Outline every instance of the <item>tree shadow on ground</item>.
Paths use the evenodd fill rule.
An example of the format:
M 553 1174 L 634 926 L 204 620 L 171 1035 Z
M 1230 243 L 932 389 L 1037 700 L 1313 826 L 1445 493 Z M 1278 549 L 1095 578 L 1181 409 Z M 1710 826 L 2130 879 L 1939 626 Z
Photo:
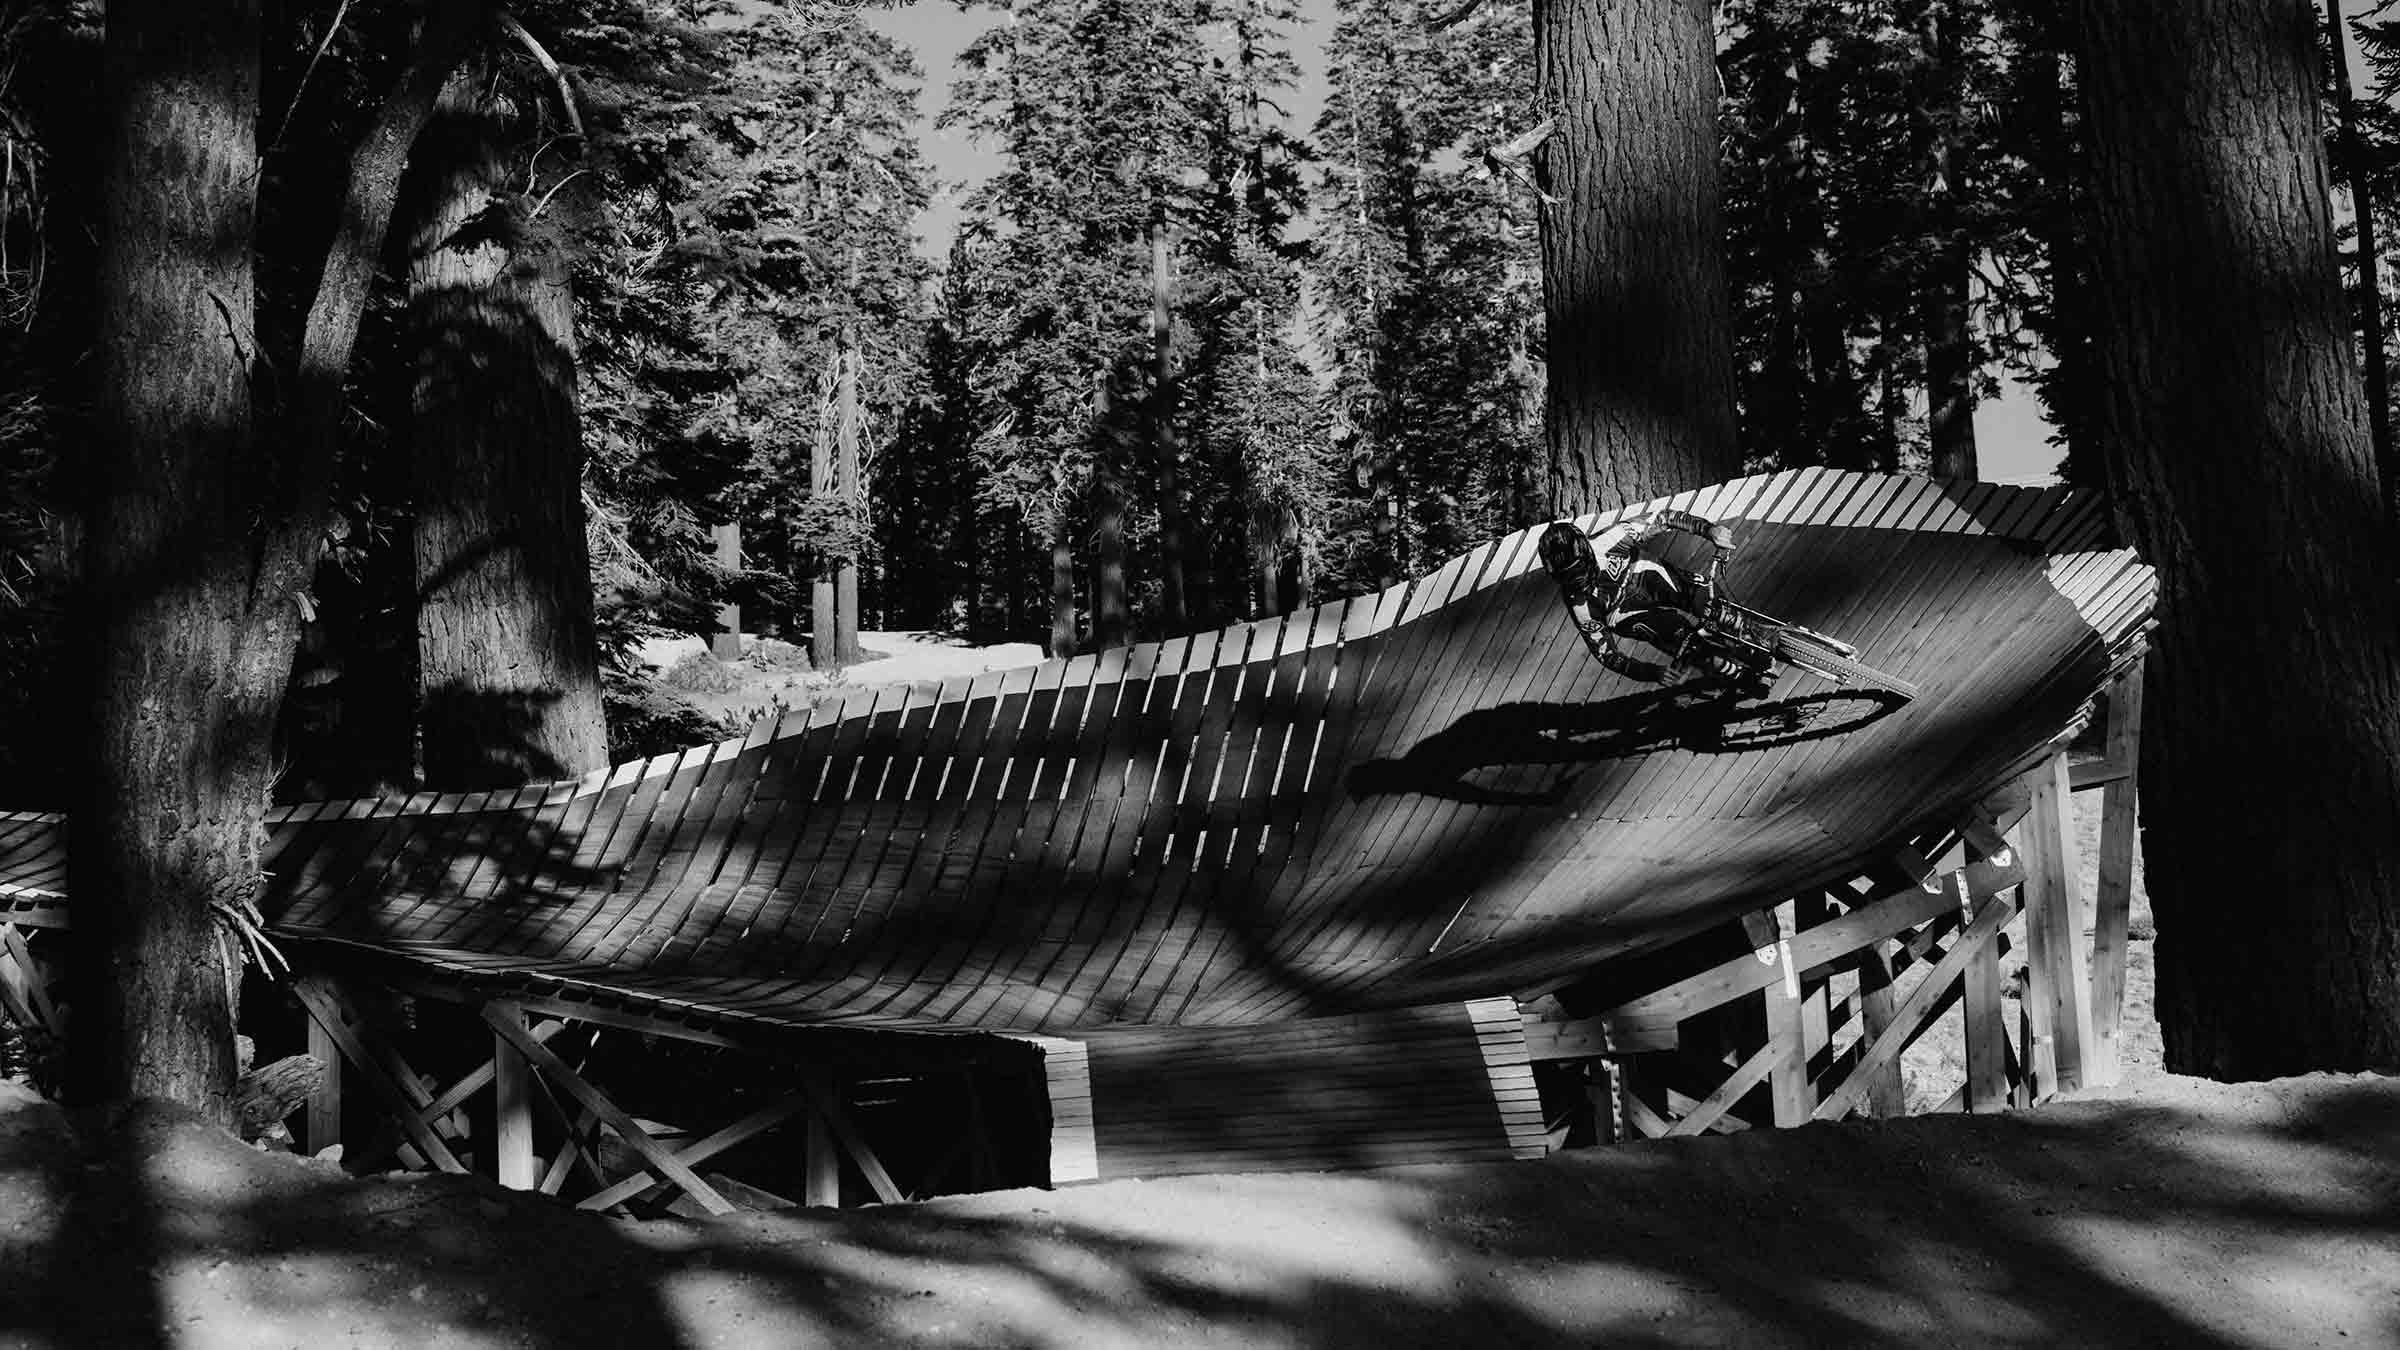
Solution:
M 158 1107 L 139 1113 L 71 1178 L 83 1215 L 52 1241 L 40 1305 L 9 1308 L 0 1330 L 82 1345 L 438 1342 L 450 1337 L 539 1346 L 750 1344 L 886 1345 L 1261 1344 L 1305 1346 L 1926 1344 L 2215 1346 L 2400 1337 L 2399 1082 L 2324 1078 L 2260 1087 L 2179 1089 L 2154 1102 L 2084 1102 L 2018 1116 L 1920 1118 L 1582 1151 L 1532 1163 L 1410 1168 L 1378 1173 L 1200 1178 L 988 1195 L 862 1211 L 787 1211 L 696 1223 L 621 1224 L 457 1177 L 351 1183 L 292 1159 L 264 1158 Z

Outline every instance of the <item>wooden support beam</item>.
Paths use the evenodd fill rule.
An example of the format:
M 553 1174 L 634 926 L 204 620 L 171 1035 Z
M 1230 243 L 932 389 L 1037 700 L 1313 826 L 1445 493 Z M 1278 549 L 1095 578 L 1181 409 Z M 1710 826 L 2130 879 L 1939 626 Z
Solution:
M 828 1121 L 820 1111 L 808 1113 L 804 1162 L 805 1174 L 803 1204 L 812 1207 L 840 1207 L 839 1158 Z
M 2091 1023 L 2089 965 L 2084 944 L 2088 914 L 2077 882 L 2066 759 L 2058 753 L 2029 775 L 2033 803 L 2019 831 L 2026 856 L 2026 897 L 2029 983 L 2025 1003 L 2035 1014 L 2036 1041 L 2031 1052 L 2038 1096 L 2080 1089 Z
M 1860 950 L 1855 959 L 1863 1037 L 1862 1050 L 1871 1046 L 1889 1031 L 1895 1019 L 1896 1004 L 1887 941 L 1877 941 Z M 1899 1057 L 1893 1057 L 1872 1078 L 1864 1106 L 1877 1118 L 1897 1118 L 1905 1113 L 1905 1097 Z
M 1666 1130 L 1666 1134 L 1679 1137 L 1696 1136 L 1709 1130 L 1742 1098 L 1791 1061 L 1794 1047 L 1789 1041 L 1771 1041 L 1752 1055 L 1714 1092 Z
M 495 1094 L 494 1177 L 503 1188 L 528 1191 L 539 1186 L 533 1149 L 531 1067 L 507 1035 L 495 1035 L 491 1070 Z M 486 1005 L 486 1020 L 507 1019 L 518 1035 L 528 1035 L 524 1010 L 499 1000 Z
M 483 1019 L 552 1083 L 592 1111 L 659 1175 L 673 1182 L 711 1214 L 733 1213 L 734 1207 L 703 1179 L 675 1159 L 674 1155 L 520 1024 L 513 1024 L 507 1014 L 496 1015 L 494 1005 L 486 1004 L 482 1010 Z
M 307 1104 L 304 1127 L 306 1147 L 312 1155 L 319 1155 L 342 1142 L 342 1098 L 344 1058 L 336 1041 L 312 1010 L 304 1018 L 307 1034 L 307 1052 L 327 1066 Z
M 1743 916 L 1744 932 L 1753 945 L 1755 961 L 1772 968 L 1778 975 L 1763 989 L 1767 1045 L 1783 1051 L 1769 1062 L 1767 1080 L 1774 1125 L 1782 1129 L 1807 1122 L 1814 1098 L 1807 1078 L 1808 1047 L 1801 1006 L 1802 992 L 1787 919 L 1781 910 L 1766 910 Z
M 828 1078 L 810 1074 L 802 1079 L 802 1090 L 809 1097 L 812 1108 L 851 1159 L 881 1203 L 900 1203 L 904 1198 L 878 1157 L 855 1128 Z
M 1624 1119 L 1630 1133 L 1636 1137 L 1652 1139 L 1665 1137 L 1672 1132 L 1672 1125 L 1656 1113 L 1633 1089 L 1627 1076 L 1620 1073 L 1621 1088 L 1619 1098 Z
M 1589 1019 L 1548 1025 L 1541 1034 L 1543 1043 L 1584 1045 L 1603 1040 L 1611 1052 L 1673 1049 L 1675 1026 L 1688 1017 L 1762 989 L 1781 978 L 1778 967 L 1761 963 L 1754 953 L 1736 958 Z M 1808 978 L 1870 944 L 1957 911 L 1956 892 L 1928 870 L 1920 880 L 1790 939 L 1799 977 Z M 2022 875 L 2019 859 L 2001 843 L 2005 856 L 1986 860 L 1987 866 L 1970 866 L 1965 875 L 1966 893 L 1977 898 L 2018 883 Z M 1534 1059 L 1564 1057 L 1537 1049 L 1535 1030 L 1528 1026 L 1528 1043 Z
M 2121 1075 L 2123 1009 L 2134 863 L 2137 844 L 2137 793 L 2139 746 L 2143 701 L 2143 666 L 2137 661 L 2120 677 L 2110 693 L 2108 708 L 2108 753 L 2111 761 L 2124 767 L 2124 774 L 2109 782 L 2102 794 L 2098 873 L 2093 918 L 2094 943 L 2091 970 L 2092 1049 L 2085 1066 L 2085 1079 L 2096 1086 L 2116 1083 Z
M 1962 1102 L 1964 1110 L 1978 1115 L 2005 1110 L 2009 1104 L 2008 1044 L 1999 963 L 2000 941 L 1977 944 L 1965 957 L 1962 980 L 1963 992 L 1964 1056 L 1966 1075 Z
M 478 1091 L 494 1081 L 500 1055 L 496 1046 L 495 1056 L 463 1076 L 442 1092 L 433 1096 L 420 1114 L 430 1121 L 437 1121 L 459 1108 Z M 553 1019 L 529 1026 L 530 1034 L 547 1043 L 568 1027 L 569 1023 Z
M 1841 1120 L 1859 1105 L 1885 1061 L 1897 1058 L 1914 1031 L 1930 1014 L 1949 985 L 1960 977 L 1969 955 L 1993 942 L 2015 913 L 2015 906 L 2004 896 L 1987 900 L 1945 959 L 1928 972 L 1897 1010 L 1891 1027 L 1867 1049 L 1848 1078 L 1816 1106 L 1815 1120 Z M 1955 881 L 1945 881 L 1945 889 L 1955 887 Z
M 747 1115 L 704 1138 L 675 1151 L 675 1159 L 689 1167 L 694 1167 L 810 1109 L 811 1101 L 807 1093 L 794 1093 Z M 579 1202 L 578 1208 L 599 1210 L 613 1207 L 654 1188 L 654 1184 L 646 1174 L 624 1179 Z
M 30 1018 L 23 1023 L 29 1028 L 38 1027 L 56 1037 L 64 1038 L 68 1031 L 62 1011 L 50 996 L 40 968 L 16 923 L 0 923 L 0 949 L 4 949 L 10 965 L 16 968 L 15 996 L 21 999 Z
M 295 995 L 380 1102 L 397 1126 L 429 1165 L 441 1171 L 464 1173 L 467 1169 L 417 1111 L 430 1099 L 420 1083 L 395 1077 L 380 1055 L 372 1051 L 364 1038 L 379 1035 L 363 1023 L 355 1027 L 348 1021 L 347 1000 L 327 977 L 312 974 L 298 976 L 292 982 Z

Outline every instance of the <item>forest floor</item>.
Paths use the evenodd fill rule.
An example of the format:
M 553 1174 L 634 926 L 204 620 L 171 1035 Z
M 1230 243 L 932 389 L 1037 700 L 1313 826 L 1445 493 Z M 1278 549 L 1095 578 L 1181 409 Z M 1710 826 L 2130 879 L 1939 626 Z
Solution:
M 844 1211 L 787 1210 L 696 1221 L 607 1219 L 454 1175 L 345 1176 L 335 1165 L 256 1150 L 163 1104 L 74 1121 L 23 1088 L 0 1082 L 0 1347 L 661 1346 L 1650 1346 L 1951 1345 L 2400 1346 L 2400 1078 L 2323 1076 L 2232 1086 L 2174 1077 L 2159 1068 L 2146 904 L 2137 897 L 2127 994 L 2125 1084 L 2000 1117 L 1928 1116 L 1570 1151 L 1532 1162 L 1094 1184 Z M 919 679 L 1035 658 L 876 633 L 865 644 L 894 655 L 846 671 L 844 680 Z M 832 682 L 756 664 L 717 714 L 816 697 Z M 1955 1065 L 1913 1058 L 1921 1101 Z M 2088 879 L 2098 797 L 2077 799 Z
M 2400 1335 L 2400 1079 L 2321 1076 L 2237 1087 L 2152 1075 L 2128 1088 L 2009 1115 L 1921 1117 L 1571 1151 L 1537 1161 L 1319 1174 L 1195 1178 L 1014 1191 L 850 1211 L 788 1210 L 701 1221 L 605 1219 L 458 1175 L 346 1178 L 332 1165 L 256 1151 L 168 1106 L 146 1105 L 76 1133 L 51 1104 L 0 1083 L 0 1345 L 261 1347 L 628 1346 L 1633 1346 L 2395 1346 Z

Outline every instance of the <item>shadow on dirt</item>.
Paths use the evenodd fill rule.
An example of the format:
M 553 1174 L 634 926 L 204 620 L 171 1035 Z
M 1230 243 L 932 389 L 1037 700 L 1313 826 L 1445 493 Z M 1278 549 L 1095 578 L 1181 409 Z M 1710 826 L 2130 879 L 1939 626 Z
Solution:
M 1335 1175 L 1221 1177 L 996 1194 L 860 1212 L 784 1211 L 699 1223 L 620 1224 L 454 1177 L 350 1183 L 288 1158 L 262 1157 L 163 1108 L 136 1111 L 83 1163 L 41 1154 L 14 1128 L 0 1170 L 19 1223 L 5 1251 L 14 1305 L 0 1304 L 0 1338 L 83 1345 L 433 1342 L 455 1337 L 523 1345 L 871 1344 L 1684 1345 L 1910 1344 L 2208 1346 L 2391 1340 L 2400 1330 L 2391 1295 L 2400 1265 L 2400 1188 L 2387 1163 L 2400 1141 L 2400 1081 L 2322 1078 L 2242 1087 L 2182 1084 L 2158 1101 L 2093 1101 L 2012 1117 L 1939 1117 L 1581 1151 L 1538 1161 Z M 28 1180 L 75 1198 L 63 1232 Z

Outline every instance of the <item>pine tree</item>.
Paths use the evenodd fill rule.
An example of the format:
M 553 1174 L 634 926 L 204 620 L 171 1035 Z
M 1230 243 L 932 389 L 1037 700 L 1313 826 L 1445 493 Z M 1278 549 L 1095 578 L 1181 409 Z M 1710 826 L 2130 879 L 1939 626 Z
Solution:
M 2147 883 L 2158 915 L 2159 1013 L 2169 1069 L 2233 1080 L 2400 1063 L 2400 741 L 2400 540 L 2380 507 L 2348 312 L 2334 267 L 2314 7 L 2275 0 L 2086 1 L 2074 7 L 2078 73 L 2092 146 L 2099 417 L 2119 514 L 2161 582 L 2141 770 Z M 2262 507 L 2295 537 L 2261 547 Z

